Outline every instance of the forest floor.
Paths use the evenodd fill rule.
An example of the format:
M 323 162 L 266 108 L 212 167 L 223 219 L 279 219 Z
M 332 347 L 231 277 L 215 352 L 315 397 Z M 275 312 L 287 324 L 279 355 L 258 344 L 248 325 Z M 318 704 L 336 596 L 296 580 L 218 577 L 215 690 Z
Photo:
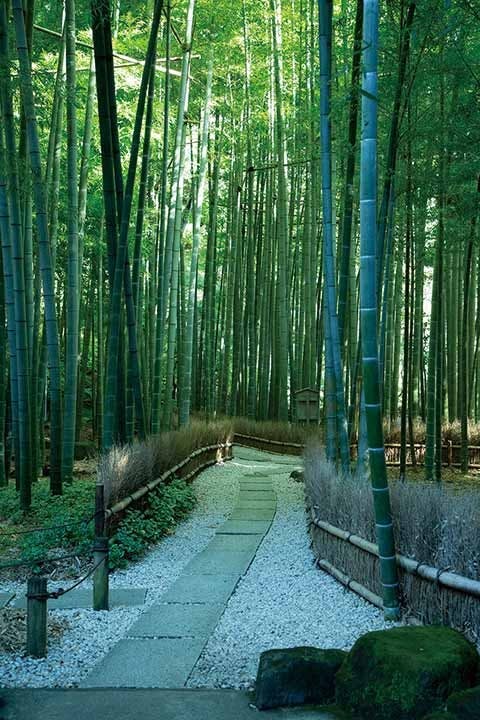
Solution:
M 446 467 L 442 467 L 442 482 L 448 489 L 463 490 L 472 490 L 476 489 L 480 491 L 480 469 L 470 469 L 466 474 L 460 468 Z M 419 465 L 415 467 L 411 466 L 407 467 L 406 476 L 407 481 L 418 482 L 425 482 L 425 469 L 423 465 Z M 394 481 L 399 479 L 399 471 L 398 467 L 390 467 L 387 467 L 388 479 Z
M 346 590 L 329 576 L 316 569 L 307 534 L 303 484 L 289 480 L 291 469 L 298 465 L 299 459 L 273 455 L 236 447 L 234 460 L 224 465 L 216 466 L 199 475 L 194 484 L 198 499 L 197 506 L 188 518 L 177 527 L 175 534 L 165 538 L 141 560 L 110 576 L 113 590 L 133 591 L 146 590 L 145 602 L 137 606 L 115 607 L 109 612 L 96 612 L 83 608 L 49 611 L 51 618 L 69 626 L 51 640 L 47 659 L 39 660 L 22 657 L 20 652 L 0 655 L 0 687 L 73 687 L 85 684 L 90 672 L 122 639 L 128 636 L 134 623 L 142 617 L 146 618 L 155 606 L 166 604 L 175 587 L 193 587 L 187 564 L 199 561 L 209 543 L 222 536 L 221 527 L 233 514 L 241 485 L 265 477 L 269 481 L 276 499 L 275 516 L 247 569 L 233 584 L 222 615 L 203 640 L 195 663 L 186 683 L 187 687 L 224 688 L 250 688 L 253 683 L 260 653 L 266 649 L 307 644 L 323 647 L 349 648 L 366 631 L 386 627 L 381 612 Z

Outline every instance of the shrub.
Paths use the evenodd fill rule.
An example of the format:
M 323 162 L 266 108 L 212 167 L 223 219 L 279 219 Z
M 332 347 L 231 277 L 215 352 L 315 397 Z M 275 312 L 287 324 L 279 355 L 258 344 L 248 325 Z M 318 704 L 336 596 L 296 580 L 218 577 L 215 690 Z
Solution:
M 171 483 L 160 487 L 148 494 L 147 499 L 147 504 L 143 511 L 128 509 L 110 541 L 110 565 L 112 569 L 126 566 L 128 560 L 137 558 L 162 537 L 173 532 L 176 524 L 186 516 L 195 506 L 196 498 L 193 488 L 182 480 L 176 480 Z

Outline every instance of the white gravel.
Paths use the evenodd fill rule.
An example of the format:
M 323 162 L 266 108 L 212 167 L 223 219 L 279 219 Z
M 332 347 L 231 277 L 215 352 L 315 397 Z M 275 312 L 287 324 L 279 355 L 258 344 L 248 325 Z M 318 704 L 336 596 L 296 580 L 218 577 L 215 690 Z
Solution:
M 253 686 L 260 653 L 268 649 L 306 645 L 328 648 L 349 649 L 359 636 L 367 632 L 387 628 L 382 612 L 343 587 L 330 576 L 316 568 L 307 533 L 303 483 L 296 483 L 288 480 L 289 470 L 272 478 L 278 501 L 277 511 L 272 527 L 259 548 L 255 559 L 233 594 L 221 619 L 207 645 L 189 680 L 189 687 L 224 687 L 249 688 Z
M 19 655 L 0 654 L 0 687 L 75 687 L 125 633 L 146 606 L 131 608 L 119 608 L 106 612 L 95 612 L 91 610 L 52 610 L 50 615 L 65 618 L 70 626 L 63 636 L 49 645 L 47 658 L 37 660 Z M 141 561 L 131 564 L 128 569 L 113 573 L 110 580 L 111 587 L 133 587 L 148 588 L 146 605 L 157 602 L 159 598 L 174 582 L 190 559 L 204 548 L 215 534 L 215 529 L 231 514 L 238 492 L 238 481 L 242 469 L 230 462 L 210 468 L 195 480 L 194 486 L 199 502 L 189 517 L 177 527 L 175 534 L 164 539 L 147 554 Z M 19 588 L 17 583 L 3 583 L 1 590 L 25 593 L 25 586 Z M 64 583 L 49 583 L 49 589 L 68 584 Z
M 215 533 L 215 529 L 230 515 L 236 501 L 239 480 L 246 466 L 266 469 L 272 473 L 272 480 L 278 499 L 278 508 L 272 527 L 262 543 L 248 572 L 240 582 L 189 680 L 189 687 L 252 687 L 260 653 L 268 648 L 307 645 L 348 649 L 362 633 L 386 627 L 381 612 L 346 590 L 329 576 L 315 568 L 306 528 L 303 485 L 287 479 L 292 468 L 298 465 L 298 460 L 286 457 L 278 457 L 239 447 L 236 460 L 207 470 L 194 483 L 199 503 L 187 520 L 179 525 L 175 534 L 163 540 L 140 561 L 111 576 L 111 587 L 148 587 L 146 606 L 156 602 L 178 577 L 189 560 L 206 546 Z M 75 687 L 123 635 L 145 607 L 141 608 L 123 608 L 105 612 L 86 610 L 51 611 L 52 615 L 68 619 L 69 627 L 62 637 L 50 644 L 47 659 L 36 660 L 16 655 L 0 655 L 0 687 Z M 13 584 L 1 588 L 18 590 Z

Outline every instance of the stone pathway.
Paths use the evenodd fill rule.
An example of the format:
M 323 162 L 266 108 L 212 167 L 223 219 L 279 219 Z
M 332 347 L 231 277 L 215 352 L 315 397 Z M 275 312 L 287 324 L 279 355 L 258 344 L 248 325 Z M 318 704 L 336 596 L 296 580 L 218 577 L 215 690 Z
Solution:
M 246 466 L 240 484 L 237 503 L 229 519 L 217 529 L 215 536 L 206 548 L 190 561 L 179 578 L 160 599 L 159 603 L 149 607 L 129 629 L 127 637 L 119 641 L 87 677 L 82 684 L 82 688 L 109 687 L 138 688 L 180 688 L 184 687 L 240 579 L 245 574 L 273 520 L 276 509 L 276 499 L 270 475 L 266 469 Z M 265 454 L 239 447 L 234 456 L 248 461 L 265 459 Z M 292 459 L 283 458 L 285 464 L 292 465 Z
M 144 720 L 235 720 L 255 720 L 260 714 L 251 706 L 251 700 L 245 692 L 233 690 L 188 690 L 132 689 L 32 690 L 19 689 L 2 691 L 0 698 L 0 716 L 2 720 L 69 720 L 131 720 L 138 717 Z M 335 720 L 335 716 L 323 708 L 312 708 L 296 707 L 261 712 L 261 720 Z

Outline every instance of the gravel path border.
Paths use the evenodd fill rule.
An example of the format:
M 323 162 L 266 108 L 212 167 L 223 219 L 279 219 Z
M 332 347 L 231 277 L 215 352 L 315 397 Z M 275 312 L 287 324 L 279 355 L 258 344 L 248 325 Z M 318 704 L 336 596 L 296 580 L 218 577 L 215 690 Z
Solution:
M 360 635 L 370 630 L 386 628 L 382 613 L 336 583 L 331 577 L 315 568 L 306 528 L 303 484 L 288 479 L 291 469 L 299 466 L 300 459 L 239 447 L 233 461 L 208 469 L 194 481 L 198 504 L 188 519 L 178 526 L 174 535 L 164 539 L 140 561 L 111 576 L 111 587 L 148 587 L 146 603 L 143 607 L 114 609 L 109 612 L 95 612 L 91 610 L 51 610 L 51 616 L 66 619 L 69 625 L 63 636 L 51 643 L 47 658 L 38 660 L 15 655 L 0 655 L 0 687 L 75 687 L 127 631 L 145 608 L 158 601 L 179 576 L 187 563 L 210 542 L 217 527 L 231 514 L 238 492 L 238 483 L 247 468 L 258 468 L 270 475 L 278 498 L 277 513 L 270 529 L 259 548 L 255 559 L 230 599 L 226 609 L 189 679 L 188 687 L 221 687 L 248 688 L 252 686 L 260 652 L 268 648 L 307 644 L 325 647 L 349 648 Z

